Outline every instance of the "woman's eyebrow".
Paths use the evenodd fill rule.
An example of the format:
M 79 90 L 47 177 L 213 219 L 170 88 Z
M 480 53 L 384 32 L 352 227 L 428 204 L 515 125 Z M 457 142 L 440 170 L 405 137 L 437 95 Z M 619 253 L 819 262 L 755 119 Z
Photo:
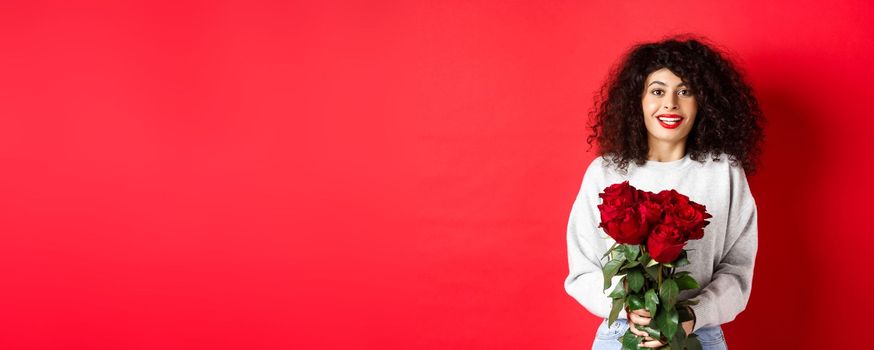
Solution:
M 668 85 L 660 81 L 652 81 L 648 86 L 656 83 L 662 85 L 666 86 Z M 684 82 L 683 81 L 675 87 L 686 86 L 686 83 Z

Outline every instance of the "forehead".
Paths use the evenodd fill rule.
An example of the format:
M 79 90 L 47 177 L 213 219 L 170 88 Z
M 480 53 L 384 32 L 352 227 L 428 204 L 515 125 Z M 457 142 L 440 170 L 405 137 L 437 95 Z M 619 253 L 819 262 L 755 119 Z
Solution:
M 682 79 L 667 68 L 662 68 L 650 73 L 647 77 L 646 82 L 647 86 L 650 82 L 657 80 L 668 84 L 673 86 L 682 82 Z

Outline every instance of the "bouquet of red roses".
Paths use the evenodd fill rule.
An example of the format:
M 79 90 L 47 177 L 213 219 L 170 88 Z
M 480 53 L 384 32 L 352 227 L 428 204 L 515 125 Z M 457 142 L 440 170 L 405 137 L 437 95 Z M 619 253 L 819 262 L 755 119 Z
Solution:
M 647 309 L 654 321 L 647 326 L 634 326 L 652 338 L 667 343 L 662 349 L 673 349 L 678 350 L 700 348 L 700 343 L 694 335 L 688 337 L 679 324 L 694 318 L 690 306 L 698 303 L 694 300 L 677 301 L 678 293 L 683 290 L 699 288 L 698 284 L 688 271 L 675 272 L 676 268 L 690 264 L 684 247 L 688 240 L 703 238 L 705 227 L 712 216 L 706 212 L 706 208 L 674 190 L 667 190 L 656 193 L 638 190 L 626 181 L 607 187 L 599 196 L 603 201 L 598 206 L 601 217 L 600 227 L 616 242 L 603 257 L 611 257 L 603 268 L 605 292 L 612 284 L 613 276 L 622 276 L 620 283 L 609 296 L 614 300 L 608 322 L 611 326 L 623 308 L 627 310 Z M 628 330 L 620 340 L 624 349 L 637 349 L 643 338 Z

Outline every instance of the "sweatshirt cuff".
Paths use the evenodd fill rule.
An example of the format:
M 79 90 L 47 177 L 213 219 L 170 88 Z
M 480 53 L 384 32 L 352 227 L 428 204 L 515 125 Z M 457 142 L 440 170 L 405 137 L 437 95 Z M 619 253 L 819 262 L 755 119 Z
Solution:
M 698 329 L 702 328 L 707 324 L 707 320 L 702 319 L 702 316 L 707 315 L 709 308 L 707 308 L 704 301 L 702 301 L 695 305 L 689 305 L 693 313 L 694 319 L 694 324 L 692 332 L 696 332 Z

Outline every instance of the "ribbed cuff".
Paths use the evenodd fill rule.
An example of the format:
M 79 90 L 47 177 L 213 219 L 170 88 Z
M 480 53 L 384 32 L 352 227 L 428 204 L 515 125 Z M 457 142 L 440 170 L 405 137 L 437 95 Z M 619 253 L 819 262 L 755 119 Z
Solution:
M 693 324 L 692 332 L 694 333 L 695 329 L 696 330 L 695 326 L 697 325 L 697 317 L 694 310 L 691 306 L 687 306 L 688 309 L 692 316 Z
M 701 320 L 702 315 L 706 315 L 707 309 L 704 304 L 704 300 L 695 305 L 690 305 L 690 309 L 691 309 L 695 320 L 693 328 L 693 332 L 695 332 L 706 324 L 706 320 Z

